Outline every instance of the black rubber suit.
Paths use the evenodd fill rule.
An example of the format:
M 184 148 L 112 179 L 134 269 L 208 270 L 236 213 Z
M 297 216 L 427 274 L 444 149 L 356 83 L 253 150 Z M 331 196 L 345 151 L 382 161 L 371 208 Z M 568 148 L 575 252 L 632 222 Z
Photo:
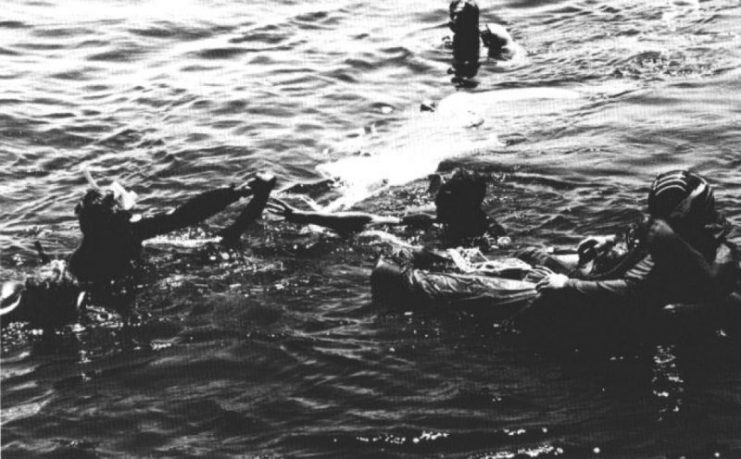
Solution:
M 3 326 L 15 321 L 28 322 L 35 328 L 51 329 L 75 320 L 84 295 L 116 296 L 110 282 L 126 278 L 135 272 L 135 265 L 141 259 L 142 241 L 199 223 L 223 210 L 229 205 L 246 196 L 253 195 L 251 201 L 232 224 L 219 233 L 226 244 L 234 244 L 249 224 L 261 215 L 276 180 L 273 176 L 260 175 L 243 188 L 228 187 L 205 192 L 190 199 L 174 211 L 132 221 L 132 213 L 119 207 L 112 193 L 94 189 L 88 191 L 76 209 L 83 237 L 81 244 L 70 257 L 68 265 L 57 259 L 43 265 L 22 283 L 16 282 L 3 286 L 2 321 Z
M 664 219 L 670 222 L 674 230 L 670 239 L 651 243 L 639 240 L 617 265 L 606 272 L 575 276 L 565 268 L 559 269 L 558 263 L 549 254 L 531 250 L 520 254 L 521 258 L 533 265 L 544 265 L 557 272 L 572 275 L 563 287 L 556 290 L 546 289 L 536 292 L 534 283 L 514 282 L 483 276 L 428 272 L 411 266 L 402 267 L 382 260 L 371 275 L 374 298 L 384 301 L 400 298 L 402 303 L 442 304 L 456 308 L 472 304 L 485 306 L 500 317 L 511 315 L 517 327 L 540 336 L 584 338 L 585 342 L 597 338 L 612 341 L 634 342 L 643 340 L 667 323 L 665 306 L 675 303 L 695 304 L 700 313 L 694 316 L 703 320 L 730 320 L 728 301 L 737 287 L 739 276 L 739 254 L 735 246 L 726 240 L 730 227 L 725 219 L 715 211 L 712 191 L 702 177 L 686 171 L 672 171 L 658 177 L 649 196 L 649 210 L 653 219 Z M 652 238 L 641 234 L 646 241 Z M 660 208 L 666 200 L 665 209 Z
M 109 201 L 113 196 L 101 194 L 98 190 L 90 190 L 76 209 L 84 239 L 70 258 L 70 271 L 82 282 L 97 282 L 115 279 L 131 272 L 132 266 L 140 257 L 143 241 L 179 229 L 197 224 L 215 215 L 242 197 L 254 192 L 254 196 L 248 205 L 231 225 L 219 233 L 227 243 L 236 241 L 248 224 L 260 216 L 266 204 L 275 180 L 263 182 L 247 190 L 230 187 L 208 191 L 192 198 L 171 212 L 133 221 L 131 212 L 114 208 Z

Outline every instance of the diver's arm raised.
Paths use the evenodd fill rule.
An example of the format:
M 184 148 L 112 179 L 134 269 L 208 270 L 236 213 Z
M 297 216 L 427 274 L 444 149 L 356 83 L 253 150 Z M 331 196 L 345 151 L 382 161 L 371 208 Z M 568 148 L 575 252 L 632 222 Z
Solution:
M 238 187 L 226 187 L 208 191 L 194 197 L 172 211 L 148 217 L 132 223 L 134 234 L 141 241 L 179 229 L 197 224 L 215 215 L 223 210 L 229 205 L 244 197 L 253 195 L 253 199 L 248 206 L 231 226 L 224 230 L 221 235 L 225 238 L 231 238 L 242 231 L 246 224 L 258 218 L 266 204 L 271 190 L 275 183 L 274 177 L 267 175 L 259 175 L 244 186 Z

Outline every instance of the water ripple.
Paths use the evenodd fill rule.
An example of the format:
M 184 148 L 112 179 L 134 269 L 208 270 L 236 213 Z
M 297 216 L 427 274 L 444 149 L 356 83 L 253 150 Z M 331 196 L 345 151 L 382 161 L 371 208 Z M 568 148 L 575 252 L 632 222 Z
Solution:
M 343 160 L 360 165 L 351 177 L 378 184 L 391 177 L 422 178 L 362 201 L 359 208 L 402 216 L 411 206 L 432 206 L 421 170 L 474 168 L 491 176 L 486 208 L 506 228 L 516 244 L 573 245 L 586 234 L 614 232 L 641 217 L 648 181 L 665 168 L 692 167 L 709 176 L 720 204 L 733 222 L 741 222 L 739 135 L 739 8 L 737 0 L 679 1 L 506 0 L 495 9 L 482 5 L 482 21 L 504 23 L 529 54 L 522 66 L 483 61 L 473 89 L 456 88 L 450 78 L 446 5 L 378 3 L 343 0 L 255 2 L 248 5 L 228 0 L 141 3 L 51 0 L 8 4 L 0 28 L 3 92 L 0 98 L 0 207 L 0 280 L 21 278 L 38 265 L 32 242 L 39 238 L 54 256 L 65 257 L 80 241 L 73 208 L 87 186 L 79 168 L 88 167 L 102 184 L 116 178 L 140 194 L 142 212 L 166 211 L 196 192 L 243 181 L 262 168 L 277 173 L 283 190 L 293 183 L 315 182 L 302 188 L 322 205 L 348 196 L 319 170 Z M 637 457 L 739 455 L 733 428 L 741 404 L 735 391 L 741 364 L 726 337 L 694 349 L 667 347 L 617 356 L 557 355 L 530 347 L 477 316 L 378 311 L 371 306 L 367 278 L 383 246 L 301 229 L 270 215 L 247 230 L 240 252 L 204 243 L 243 209 L 242 201 L 201 226 L 170 235 L 145 247 L 146 265 L 135 300 L 116 311 L 88 310 L 84 319 L 48 338 L 21 327 L 5 327 L 2 336 L 3 453 L 8 455 L 127 456 L 255 456 L 526 457 L 592 456 Z M 431 119 L 418 111 L 421 101 L 445 99 L 451 110 Z M 427 242 L 433 237 L 399 230 L 393 234 L 406 240 Z M 651 360 L 670 351 L 672 360 Z

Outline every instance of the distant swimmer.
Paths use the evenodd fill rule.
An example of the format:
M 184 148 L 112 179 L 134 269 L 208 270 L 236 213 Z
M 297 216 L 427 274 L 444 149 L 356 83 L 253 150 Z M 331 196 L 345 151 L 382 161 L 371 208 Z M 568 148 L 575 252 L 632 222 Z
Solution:
M 450 21 L 449 26 L 453 34 L 452 46 L 453 52 L 453 70 L 456 76 L 462 78 L 471 78 L 476 75 L 479 67 L 480 46 L 479 13 L 478 5 L 472 0 L 454 0 L 450 3 L 449 10 Z
M 507 61 L 513 60 L 524 55 L 525 51 L 520 45 L 515 42 L 507 30 L 502 25 L 494 23 L 488 23 L 480 30 L 482 43 L 488 48 L 488 58 L 496 60 Z
M 111 287 L 111 283 L 131 275 L 141 258 L 143 241 L 179 229 L 197 224 L 215 215 L 243 197 L 252 196 L 251 200 L 233 223 L 219 233 L 223 244 L 235 244 L 248 225 L 260 216 L 276 183 L 275 177 L 269 174 L 259 174 L 244 186 L 220 188 L 202 193 L 190 199 L 172 211 L 142 218 L 134 213 L 135 194 L 128 192 L 116 182 L 106 189 L 99 186 L 88 176 L 91 187 L 75 209 L 83 237 L 79 246 L 66 262 L 62 260 L 55 260 L 40 268 L 35 275 L 22 282 L 8 283 L 3 286 L 2 313 L 3 326 L 12 321 L 26 321 L 47 327 L 59 322 L 64 323 L 82 303 L 84 293 L 90 289 L 101 290 Z
M 501 24 L 489 23 L 480 28 L 479 19 L 479 9 L 474 0 L 453 0 L 450 4 L 449 10 L 450 18 L 449 26 L 453 33 L 452 47 L 453 53 L 453 65 L 452 72 L 459 78 L 473 78 L 479 69 L 481 53 L 480 49 L 482 45 L 488 49 L 484 54 L 489 59 L 500 61 L 509 61 L 525 55 L 524 49 L 513 40 L 509 32 Z
M 486 235 L 496 238 L 506 235 L 503 227 L 491 219 L 481 208 L 486 194 L 486 176 L 463 170 L 458 170 L 446 181 L 442 182 L 439 176 L 434 176 L 432 185 L 436 192 L 435 197 L 436 214 L 434 216 L 424 213 L 412 214 L 402 217 L 382 216 L 361 212 L 328 212 L 299 210 L 278 199 L 272 200 L 268 205 L 269 210 L 284 217 L 289 222 L 300 224 L 312 224 L 328 228 L 342 234 L 357 232 L 377 225 L 421 227 L 428 227 L 436 223 L 440 224 L 444 227 L 445 240 L 457 244 L 467 239 L 480 237 Z

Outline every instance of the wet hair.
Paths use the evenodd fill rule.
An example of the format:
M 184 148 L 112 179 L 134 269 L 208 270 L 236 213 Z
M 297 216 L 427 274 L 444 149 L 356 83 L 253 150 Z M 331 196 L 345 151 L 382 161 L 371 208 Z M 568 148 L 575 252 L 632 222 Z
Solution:
M 439 221 L 468 235 L 482 234 L 486 230 L 487 222 L 486 215 L 481 208 L 486 193 L 487 183 L 487 178 L 483 175 L 459 169 L 455 171 L 451 178 L 441 184 L 435 198 L 437 217 Z
M 658 175 L 650 187 L 648 198 L 648 210 L 650 215 L 655 218 L 661 218 L 671 222 L 693 223 L 700 225 L 710 222 L 716 218 L 714 193 L 711 187 L 703 177 L 693 172 L 685 170 L 673 170 Z
M 96 189 L 89 189 L 83 198 L 76 206 L 75 210 L 83 235 L 89 235 L 110 227 L 115 224 L 120 224 L 126 221 L 130 218 L 129 212 L 121 209 L 115 199 L 113 192 L 109 191 L 102 192 Z

